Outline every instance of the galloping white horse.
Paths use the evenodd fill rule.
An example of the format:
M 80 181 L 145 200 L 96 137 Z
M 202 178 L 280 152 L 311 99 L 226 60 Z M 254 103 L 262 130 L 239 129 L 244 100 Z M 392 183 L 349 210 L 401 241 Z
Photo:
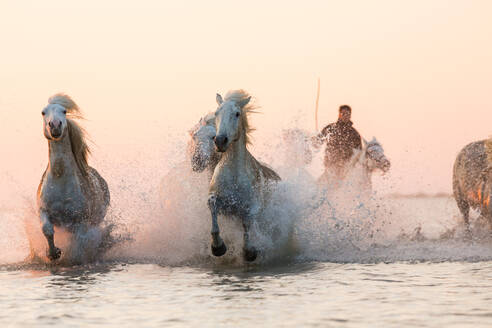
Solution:
M 255 261 L 258 252 L 251 243 L 250 236 L 250 231 L 253 222 L 260 218 L 269 200 L 272 183 L 280 180 L 279 176 L 271 169 L 258 162 L 251 154 L 246 147 L 249 142 L 249 133 L 252 129 L 248 121 L 248 114 L 252 112 L 254 106 L 248 105 L 251 98 L 244 90 L 229 91 L 224 100 L 218 93 L 216 97 L 218 108 L 215 113 L 215 119 L 217 130 L 215 140 L 215 144 L 218 151 L 223 153 L 219 162 L 215 168 L 213 176 L 210 183 L 208 205 L 212 215 L 212 241 L 211 248 L 214 256 L 223 256 L 227 250 L 225 243 L 220 236 L 220 232 L 217 220 L 219 214 L 238 217 L 242 222 L 244 230 L 244 258 L 248 261 Z
M 49 151 L 49 163 L 43 175 L 37 191 L 37 204 L 43 233 L 48 242 L 49 249 L 47 253 L 48 259 L 57 260 L 61 255 L 61 250 L 54 245 L 54 226 L 59 226 L 73 232 L 83 227 L 88 227 L 100 225 L 104 218 L 110 201 L 110 193 L 106 182 L 95 169 L 88 165 L 87 158 L 90 152 L 85 140 L 85 132 L 73 119 L 82 118 L 80 110 L 73 100 L 69 96 L 62 94 L 56 94 L 49 99 L 49 104 L 42 110 L 44 135 L 48 141 Z
M 382 145 L 374 138 L 368 142 L 364 139 L 362 150 L 355 152 L 350 162 L 345 167 L 344 177 L 347 177 L 352 174 L 359 173 L 351 182 L 353 188 L 355 183 L 361 190 L 368 191 L 372 190 L 372 174 L 378 169 L 385 173 L 390 169 L 391 164 L 389 160 L 385 155 Z M 325 168 L 324 172 L 317 181 L 323 184 L 330 183 L 338 180 L 329 168 Z

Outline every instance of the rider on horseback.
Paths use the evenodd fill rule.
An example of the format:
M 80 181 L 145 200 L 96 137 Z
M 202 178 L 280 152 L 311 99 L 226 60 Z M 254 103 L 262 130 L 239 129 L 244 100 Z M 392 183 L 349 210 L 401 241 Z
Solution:
M 351 108 L 347 105 L 343 105 L 339 107 L 339 117 L 337 121 L 328 125 L 317 135 L 312 139 L 314 148 L 319 148 L 326 141 L 325 157 L 324 162 L 325 167 L 334 173 L 337 177 L 343 177 L 346 165 L 348 164 L 354 153 L 354 149 L 362 150 L 361 136 L 353 126 L 351 119 Z

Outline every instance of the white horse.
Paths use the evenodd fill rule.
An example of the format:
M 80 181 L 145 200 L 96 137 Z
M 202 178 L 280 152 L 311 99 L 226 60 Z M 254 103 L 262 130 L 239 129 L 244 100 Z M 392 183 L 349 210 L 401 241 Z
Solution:
M 250 232 L 253 222 L 260 218 L 268 202 L 271 191 L 272 183 L 280 180 L 279 176 L 271 169 L 258 162 L 247 149 L 251 128 L 248 121 L 248 114 L 252 112 L 254 106 L 248 105 L 251 98 L 244 90 L 229 91 L 224 100 L 218 93 L 216 97 L 218 108 L 215 113 L 215 119 L 217 130 L 215 140 L 215 144 L 218 151 L 223 153 L 219 162 L 215 168 L 213 176 L 210 183 L 208 204 L 212 218 L 212 242 L 211 247 L 213 256 L 221 256 L 225 254 L 227 249 L 225 244 L 221 237 L 217 220 L 219 214 L 238 217 L 241 221 L 244 229 L 244 258 L 248 261 L 255 261 L 258 252 L 251 243 Z
M 220 159 L 221 154 L 216 151 L 214 141 L 216 133 L 215 118 L 215 113 L 208 113 L 205 117 L 201 118 L 199 122 L 190 132 L 191 139 L 188 146 L 191 157 L 192 170 L 196 172 L 201 172 L 207 169 L 210 179 L 214 170 Z
M 87 158 L 90 152 L 85 140 L 85 132 L 73 119 L 82 118 L 80 110 L 73 100 L 69 96 L 62 94 L 56 94 L 49 99 L 49 104 L 42 110 L 44 135 L 48 141 L 49 151 L 49 163 L 43 175 L 37 191 L 37 204 L 43 233 L 47 240 L 49 248 L 47 255 L 50 260 L 57 260 L 61 255 L 61 250 L 55 246 L 54 237 L 54 226 L 62 227 L 71 232 L 75 232 L 82 228 L 88 228 L 100 225 L 104 219 L 110 200 L 110 193 L 106 182 L 95 169 L 88 165 Z
M 364 157 L 363 155 L 361 159 L 361 163 L 364 169 L 364 176 L 366 185 L 369 190 L 373 189 L 372 188 L 372 175 L 376 170 L 380 170 L 383 174 L 388 172 L 391 166 L 391 163 L 385 154 L 382 146 L 374 136 L 373 139 L 368 142 L 364 140 L 365 148 Z
M 343 178 L 345 179 L 349 177 L 351 186 L 364 191 L 372 191 L 372 174 L 377 170 L 381 170 L 384 174 L 390 169 L 391 165 L 389 159 L 385 156 L 383 147 L 377 140 L 375 137 L 370 141 L 363 140 L 363 148 L 359 151 L 355 151 L 353 156 L 350 161 L 345 167 Z M 327 167 L 322 175 L 318 180 L 321 184 L 336 182 L 336 186 L 341 185 L 338 177 Z
M 190 138 L 188 142 L 186 158 L 185 161 L 181 162 L 168 172 L 162 180 L 160 186 L 160 197 L 165 210 L 169 210 L 186 195 L 193 194 L 201 191 L 206 192 L 214 170 L 220 158 L 220 153 L 216 152 L 214 141 L 216 132 L 215 125 L 215 117 L 214 113 L 210 113 L 200 119 L 200 120 L 189 132 Z M 198 173 L 203 172 L 207 174 L 193 174 L 191 171 Z

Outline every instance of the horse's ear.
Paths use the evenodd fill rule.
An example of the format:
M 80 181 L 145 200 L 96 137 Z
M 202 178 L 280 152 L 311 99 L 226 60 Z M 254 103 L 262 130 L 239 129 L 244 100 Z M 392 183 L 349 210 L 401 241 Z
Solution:
M 223 99 L 221 95 L 218 93 L 216 95 L 216 101 L 219 106 L 223 103 Z
M 251 96 L 248 97 L 244 99 L 242 99 L 236 104 L 238 104 L 240 108 L 242 108 L 247 105 L 250 101 L 251 100 Z

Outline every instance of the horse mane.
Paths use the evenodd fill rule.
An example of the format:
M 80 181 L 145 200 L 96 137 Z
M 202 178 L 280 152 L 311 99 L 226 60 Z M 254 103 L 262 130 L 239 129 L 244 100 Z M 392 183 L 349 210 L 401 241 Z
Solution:
M 87 132 L 74 120 L 77 119 L 84 119 L 80 109 L 76 103 L 67 95 L 60 93 L 49 98 L 49 104 L 57 104 L 63 106 L 67 112 L 67 124 L 71 146 L 74 157 L 77 165 L 84 176 L 88 174 L 89 165 L 88 164 L 88 156 L 90 153 L 90 149 L 86 141 Z
M 249 103 L 241 108 L 242 115 L 242 119 L 241 119 L 243 131 L 245 131 L 245 140 L 246 144 L 251 144 L 251 138 L 250 134 L 255 130 L 250 124 L 248 120 L 249 113 L 258 113 L 254 110 L 258 108 L 255 104 Z M 241 89 L 237 90 L 232 90 L 227 93 L 225 97 L 224 101 L 233 101 L 237 103 L 250 97 L 250 95 L 244 90 Z
M 265 177 L 268 180 L 280 181 L 281 179 L 280 177 L 273 169 L 262 163 L 258 162 Z
M 271 168 L 265 164 L 263 163 L 262 163 L 252 156 L 251 157 L 256 164 L 259 168 L 263 174 L 264 177 L 268 180 L 281 181 L 281 177 Z

